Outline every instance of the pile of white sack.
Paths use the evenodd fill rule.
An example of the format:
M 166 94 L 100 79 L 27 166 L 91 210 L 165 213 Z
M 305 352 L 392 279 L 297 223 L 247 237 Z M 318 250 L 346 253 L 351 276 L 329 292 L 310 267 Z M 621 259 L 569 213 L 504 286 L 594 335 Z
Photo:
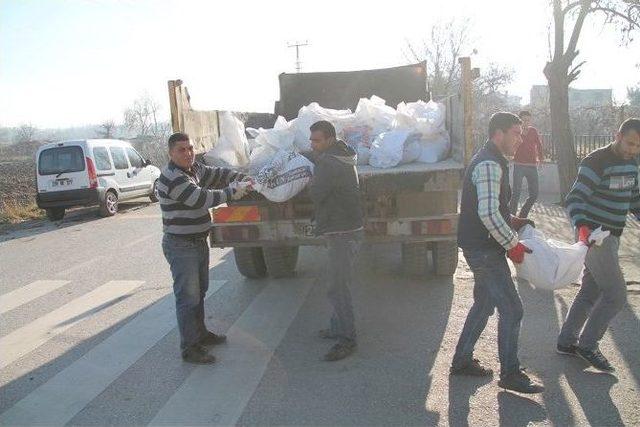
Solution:
M 280 115 L 271 129 L 245 129 L 243 123 L 230 112 L 223 112 L 220 116 L 220 137 L 216 146 L 205 155 L 205 163 L 212 165 L 230 167 L 247 173 L 259 183 L 255 188 L 272 201 L 288 200 L 304 188 L 311 178 L 314 164 L 298 153 L 310 151 L 310 126 L 317 121 L 327 120 L 335 126 L 338 137 L 356 150 L 359 165 L 370 165 L 377 168 L 390 168 L 402 164 L 414 162 L 435 163 L 445 159 L 449 151 L 450 141 L 445 126 L 445 105 L 431 101 L 424 102 L 399 103 L 396 109 L 387 105 L 383 99 L 374 96 L 360 99 L 355 111 L 323 108 L 315 102 L 300 108 L 297 118 L 288 122 Z
M 584 243 L 579 242 L 570 244 L 552 239 L 547 239 L 543 232 L 529 225 L 525 225 L 519 232 L 519 238 L 525 246 L 531 249 L 532 253 L 526 253 L 523 262 L 515 265 L 518 277 L 526 280 L 533 286 L 540 289 L 552 290 L 564 288 L 574 283 L 579 283 L 582 277 L 584 263 L 588 248 Z M 590 233 L 589 241 L 599 246 L 610 233 L 599 228 Z

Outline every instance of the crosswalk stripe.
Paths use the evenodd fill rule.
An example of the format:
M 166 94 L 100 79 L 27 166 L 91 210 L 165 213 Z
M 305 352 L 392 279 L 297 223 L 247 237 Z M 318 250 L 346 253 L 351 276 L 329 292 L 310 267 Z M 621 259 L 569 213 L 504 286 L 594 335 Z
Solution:
M 8 365 L 42 345 L 52 338 L 77 324 L 91 315 L 91 310 L 98 310 L 107 304 L 112 303 L 142 285 L 144 281 L 110 281 L 88 293 L 77 298 L 57 309 L 16 330 L 0 339 L 1 356 L 0 361 L 0 369 Z
M 63 425 L 67 423 L 125 371 L 176 326 L 174 298 L 172 294 L 162 298 L 156 303 L 142 312 L 113 334 L 44 384 L 39 387 L 0 416 L 0 425 Z M 214 280 L 206 298 L 211 297 L 225 284 L 227 280 Z
M 235 425 L 245 407 L 258 385 L 274 352 L 297 314 L 311 287 L 313 280 L 295 281 L 281 281 L 273 282 L 264 289 L 227 332 L 227 344 L 216 349 L 217 362 L 212 366 L 198 366 L 152 420 L 149 425 Z
M 34 282 L 13 291 L 7 293 L 0 296 L 0 314 L 8 312 L 14 309 L 34 300 L 70 283 L 70 281 L 62 280 L 39 280 Z

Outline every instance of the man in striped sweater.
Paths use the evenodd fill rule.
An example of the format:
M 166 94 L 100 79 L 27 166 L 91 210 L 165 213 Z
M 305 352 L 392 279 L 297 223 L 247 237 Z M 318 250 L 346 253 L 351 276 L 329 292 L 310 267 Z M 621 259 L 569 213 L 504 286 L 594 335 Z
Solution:
M 208 167 L 195 161 L 194 147 L 185 133 L 175 133 L 168 139 L 170 162 L 163 170 L 156 187 L 162 213 L 164 237 L 162 243 L 163 252 L 169 264 L 172 275 L 178 325 L 180 333 L 182 357 L 186 362 L 204 364 L 214 363 L 215 358 L 208 353 L 205 346 L 219 344 L 226 340 L 225 335 L 218 335 L 205 329 L 204 300 L 209 283 L 209 248 L 206 240 L 211 224 L 210 209 L 229 200 L 236 200 L 242 197 L 249 188 L 250 182 L 241 174 L 226 168 Z
M 628 213 L 633 213 L 640 221 L 640 200 L 637 157 L 640 153 L 640 118 L 631 118 L 622 123 L 613 143 L 592 152 L 581 162 L 576 180 L 566 199 L 567 207 L 572 223 L 577 228 L 578 239 L 588 245 L 590 232 L 600 226 L 611 233 L 600 246 L 592 246 L 587 253 L 582 284 L 565 321 L 558 339 L 557 351 L 562 354 L 580 356 L 600 371 L 611 372 L 615 369 L 600 351 L 598 345 L 610 322 L 626 304 L 626 285 L 618 260 L 619 240 L 625 226 Z

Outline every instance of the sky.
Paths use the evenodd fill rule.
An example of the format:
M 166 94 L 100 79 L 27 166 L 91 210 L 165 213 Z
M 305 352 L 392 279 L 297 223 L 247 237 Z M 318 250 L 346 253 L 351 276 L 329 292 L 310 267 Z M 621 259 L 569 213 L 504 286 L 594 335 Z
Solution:
M 303 72 L 356 70 L 395 66 L 408 63 L 403 51 L 407 40 L 418 43 L 425 39 L 433 23 L 468 18 L 472 25 L 473 40 L 468 53 L 475 49 L 471 64 L 481 68 L 491 62 L 513 68 L 516 78 L 507 88 L 510 94 L 520 96 L 528 103 L 530 85 L 547 83 L 541 71 L 549 55 L 547 31 L 552 18 L 548 0 L 474 0 L 357 2 L 326 0 L 322 2 L 280 1 L 112 0 L 0 0 L 0 126 L 16 126 L 27 122 L 42 128 L 78 126 L 113 120 L 121 123 L 124 109 L 145 92 L 161 103 L 163 117 L 168 118 L 167 80 L 181 78 L 188 87 L 194 109 L 272 112 L 278 96 L 278 73 L 295 71 L 295 50 L 287 47 L 288 42 L 309 40 L 309 46 L 301 48 Z M 621 48 L 618 35 L 612 27 L 604 27 L 599 19 L 591 18 L 586 24 L 579 45 L 582 60 L 588 60 L 574 88 L 612 88 L 617 101 L 625 100 L 627 87 L 640 83 L 640 42 Z

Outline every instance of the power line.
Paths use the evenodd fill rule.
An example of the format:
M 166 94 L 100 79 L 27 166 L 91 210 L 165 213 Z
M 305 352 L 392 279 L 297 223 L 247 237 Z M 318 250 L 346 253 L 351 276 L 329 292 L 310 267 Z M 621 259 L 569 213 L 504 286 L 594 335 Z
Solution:
M 307 40 L 306 40 L 302 42 L 290 42 L 288 43 L 288 47 L 295 47 L 296 51 L 296 72 L 299 73 L 301 72 L 301 65 L 302 63 L 300 59 L 300 47 L 309 46 L 309 44 Z

